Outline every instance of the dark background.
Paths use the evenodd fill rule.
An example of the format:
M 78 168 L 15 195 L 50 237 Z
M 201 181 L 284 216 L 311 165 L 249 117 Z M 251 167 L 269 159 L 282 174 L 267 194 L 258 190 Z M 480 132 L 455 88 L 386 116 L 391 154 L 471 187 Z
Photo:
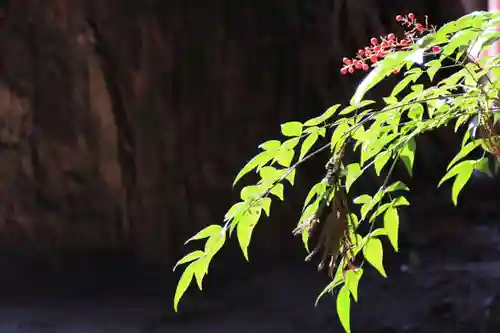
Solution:
M 315 264 L 304 264 L 300 239 L 291 236 L 307 188 L 322 177 L 326 156 L 319 156 L 299 172 L 295 189 L 286 191 L 287 202 L 273 206 L 273 216 L 260 222 L 250 248 L 251 264 L 246 264 L 233 239 L 217 258 L 207 279 L 205 294 L 189 292 L 178 316 L 170 313 L 170 302 L 178 274 L 172 274 L 171 267 L 189 248 L 182 246 L 185 240 L 207 224 L 219 223 L 239 191 L 231 188 L 233 178 L 262 141 L 278 137 L 281 122 L 312 118 L 331 105 L 346 101 L 362 76 L 340 77 L 341 58 L 351 55 L 371 37 L 400 31 L 393 17 L 412 11 L 420 18 L 427 14 L 436 26 L 465 14 L 464 6 L 456 0 L 413 1 L 365 0 L 270 0 L 266 1 L 116 0 L 19 0 L 0 2 L 0 270 L 0 295 L 9 300 L 51 297 L 99 300 L 124 296 L 161 299 L 157 329 L 182 333 L 184 325 L 215 320 L 217 330 L 231 321 L 241 330 L 249 323 L 273 322 L 277 325 L 252 327 L 252 332 L 339 331 L 332 298 L 318 311 L 312 309 L 312 300 L 328 279 L 315 272 Z M 491 321 L 496 290 L 497 231 L 498 179 L 475 178 L 457 209 L 451 207 L 449 189 L 436 189 L 437 182 L 456 147 L 457 138 L 449 128 L 419 141 L 415 181 L 407 180 L 413 189 L 412 207 L 404 211 L 401 255 L 386 254 L 391 278 L 385 281 L 367 274 L 360 304 L 354 305 L 356 333 L 364 328 L 422 332 L 472 330 L 494 332 Z M 289 297 L 296 303 L 293 312 L 287 304 L 263 311 L 263 304 Z M 265 312 L 245 319 L 224 312 L 250 308 Z M 367 177 L 361 188 L 374 189 L 378 181 Z M 472 5 L 483 10 L 486 4 L 478 1 Z M 277 310 L 284 322 L 272 319 Z M 292 318 L 306 326 L 290 324 Z

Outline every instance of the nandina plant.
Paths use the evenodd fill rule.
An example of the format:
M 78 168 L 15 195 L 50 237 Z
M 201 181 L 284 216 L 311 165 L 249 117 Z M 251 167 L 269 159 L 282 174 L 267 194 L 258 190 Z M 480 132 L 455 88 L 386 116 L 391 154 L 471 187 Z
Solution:
M 263 213 L 269 216 L 273 199 L 283 200 L 285 185 L 293 186 L 296 170 L 313 155 L 328 150 L 331 156 L 326 165 L 326 173 L 311 189 L 306 196 L 301 215 L 294 233 L 301 236 L 309 260 L 319 254 L 319 270 L 325 268 L 332 280 L 317 297 L 316 304 L 323 295 L 336 293 L 338 314 L 345 331 L 350 332 L 350 312 L 351 300 L 358 301 L 358 285 L 367 263 L 384 276 L 382 237 L 387 237 L 394 250 L 398 252 L 399 210 L 410 204 L 405 195 L 409 189 L 402 181 L 392 180 L 393 171 L 400 160 L 411 176 L 415 160 L 416 138 L 444 126 L 454 126 L 455 132 L 467 125 L 455 157 L 450 161 L 445 174 L 438 185 L 453 179 L 451 198 L 456 206 L 459 194 L 474 172 L 478 171 L 492 175 L 499 166 L 500 146 L 497 129 L 500 84 L 497 78 L 500 73 L 500 55 L 477 57 L 500 37 L 500 33 L 496 28 L 500 21 L 500 13 L 474 12 L 437 29 L 426 22 L 420 23 L 412 13 L 395 17 L 406 30 L 400 38 L 394 33 L 371 39 L 368 46 L 359 49 L 355 57 L 343 59 L 341 74 L 370 71 L 361 81 L 348 105 L 334 105 L 320 115 L 305 122 L 291 121 L 281 125 L 282 139 L 267 141 L 258 146 L 262 151 L 247 163 L 236 176 L 233 186 L 246 174 L 255 171 L 261 178 L 256 184 L 243 187 L 240 193 L 241 201 L 233 205 L 226 213 L 223 225 L 209 225 L 187 241 L 205 240 L 204 249 L 187 254 L 176 266 L 187 264 L 178 284 L 174 299 L 174 307 L 176 311 L 180 300 L 194 278 L 200 290 L 212 259 L 225 243 L 226 238 L 235 232 L 244 256 L 248 261 L 248 250 L 252 232 Z M 354 194 L 351 188 L 371 168 L 384 181 L 375 193 Z M 366 93 L 388 77 L 396 74 L 399 80 L 389 95 L 377 102 L 365 99 Z M 355 161 L 348 162 L 345 156 L 346 149 L 359 153 Z M 445 69 L 453 69 L 452 74 L 440 75 L 443 79 L 436 80 L 436 73 Z M 313 250 L 309 248 L 311 234 L 316 235 Z M 327 144 L 317 147 L 321 139 L 327 139 Z M 495 161 L 493 171 L 489 162 L 491 157 Z

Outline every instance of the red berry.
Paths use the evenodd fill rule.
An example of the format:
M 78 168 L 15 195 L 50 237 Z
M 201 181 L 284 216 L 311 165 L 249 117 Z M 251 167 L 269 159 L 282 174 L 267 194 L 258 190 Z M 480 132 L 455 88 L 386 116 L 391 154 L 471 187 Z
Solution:
M 402 22 L 403 18 L 401 15 L 397 15 L 396 17 L 396 21 L 400 22 L 401 20 Z
M 363 49 L 359 49 L 358 51 L 358 55 L 362 56 L 364 54 L 364 50 Z
M 372 55 L 370 58 L 370 61 L 374 63 L 376 63 L 378 59 L 376 55 Z
M 357 69 L 361 69 L 362 66 L 360 62 L 356 60 L 353 62 L 355 68 Z
M 380 51 L 381 48 L 379 46 L 375 46 L 373 50 L 375 53 L 381 52 Z
M 350 65 L 351 64 L 351 60 L 346 57 L 343 58 L 343 63 L 347 65 Z
M 400 45 L 403 46 L 407 46 L 408 45 L 408 41 L 404 39 L 400 41 Z
M 372 45 L 377 45 L 378 44 L 378 40 L 375 38 L 371 38 L 371 40 L 370 41 Z
M 433 46 L 432 48 L 432 52 L 435 53 L 439 53 L 441 49 L 440 46 Z
M 388 35 L 387 38 L 390 42 L 391 41 L 395 39 L 395 35 L 392 33 Z
M 348 74 L 347 73 L 347 69 L 348 68 L 344 67 L 341 69 L 341 74 L 344 75 Z
M 365 71 L 369 69 L 369 67 L 365 62 L 362 66 L 362 69 Z
M 398 74 L 400 72 L 399 69 L 394 69 L 392 73 L 394 74 Z
M 409 13 L 408 15 L 409 19 L 413 21 L 415 19 L 415 15 L 413 13 Z
M 416 30 L 420 32 L 421 32 L 425 29 L 424 28 L 421 24 L 417 24 L 419 25 L 416 25 Z
M 352 74 L 354 72 L 354 68 L 352 67 L 351 66 L 348 70 L 348 72 Z

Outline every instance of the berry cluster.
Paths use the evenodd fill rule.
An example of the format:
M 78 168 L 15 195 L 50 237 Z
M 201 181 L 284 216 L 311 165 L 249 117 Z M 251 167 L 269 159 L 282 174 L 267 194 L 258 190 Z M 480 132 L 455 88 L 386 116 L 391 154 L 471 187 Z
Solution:
M 396 19 L 405 29 L 405 37 L 400 39 L 396 37 L 394 33 L 391 33 L 378 39 L 374 37 L 370 40 L 370 45 L 364 48 L 359 49 L 355 58 L 343 57 L 343 66 L 341 70 L 341 75 L 351 74 L 358 70 L 368 70 L 370 66 L 375 66 L 378 60 L 384 57 L 389 53 L 408 49 L 415 41 L 418 37 L 436 30 L 433 26 L 429 26 L 426 17 L 424 25 L 417 21 L 413 12 L 407 15 L 397 15 Z M 432 53 L 439 53 L 441 49 L 439 46 L 432 46 Z M 399 70 L 395 69 L 393 73 L 397 74 Z

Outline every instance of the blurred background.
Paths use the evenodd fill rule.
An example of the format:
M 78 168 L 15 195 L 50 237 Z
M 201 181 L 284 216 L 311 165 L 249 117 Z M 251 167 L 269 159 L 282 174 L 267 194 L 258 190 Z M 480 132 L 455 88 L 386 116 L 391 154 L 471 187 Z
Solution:
M 186 239 L 208 224 L 218 223 L 240 192 L 230 187 L 237 172 L 256 151 L 257 144 L 279 136 L 279 124 L 291 120 L 304 121 L 321 113 L 330 105 L 347 101 L 363 74 L 340 76 L 341 58 L 352 55 L 372 37 L 400 31 L 394 16 L 412 12 L 438 26 L 473 10 L 487 10 L 487 1 L 455 0 L 411 1 L 383 0 L 287 0 L 247 1 L 215 0 L 208 2 L 185 0 L 20 0 L 0 2 L 0 332 L 279 332 L 342 332 L 335 311 L 335 298 L 325 298 L 317 310 L 312 303 L 329 279 L 316 272 L 316 262 L 305 264 L 301 240 L 291 235 L 309 186 L 322 178 L 327 155 L 319 156 L 298 172 L 296 186 L 285 193 L 286 202 L 274 204 L 272 218 L 260 221 L 250 247 L 250 264 L 245 262 L 234 238 L 213 262 L 203 293 L 191 289 L 182 301 L 180 314 L 172 314 L 171 301 L 179 272 L 172 273 L 173 264 L 193 247 L 183 247 Z M 456 154 L 458 135 L 448 128 L 419 141 L 414 180 L 405 179 L 413 190 L 410 199 L 412 206 L 404 211 L 400 254 L 387 253 L 388 280 L 368 271 L 360 287 L 360 303 L 353 306 L 353 332 L 500 332 L 500 279 L 500 245 L 497 179 L 477 177 L 467 186 L 458 208 L 452 207 L 449 188 L 435 188 L 450 157 Z M 359 190 L 376 189 L 377 179 L 366 178 Z

